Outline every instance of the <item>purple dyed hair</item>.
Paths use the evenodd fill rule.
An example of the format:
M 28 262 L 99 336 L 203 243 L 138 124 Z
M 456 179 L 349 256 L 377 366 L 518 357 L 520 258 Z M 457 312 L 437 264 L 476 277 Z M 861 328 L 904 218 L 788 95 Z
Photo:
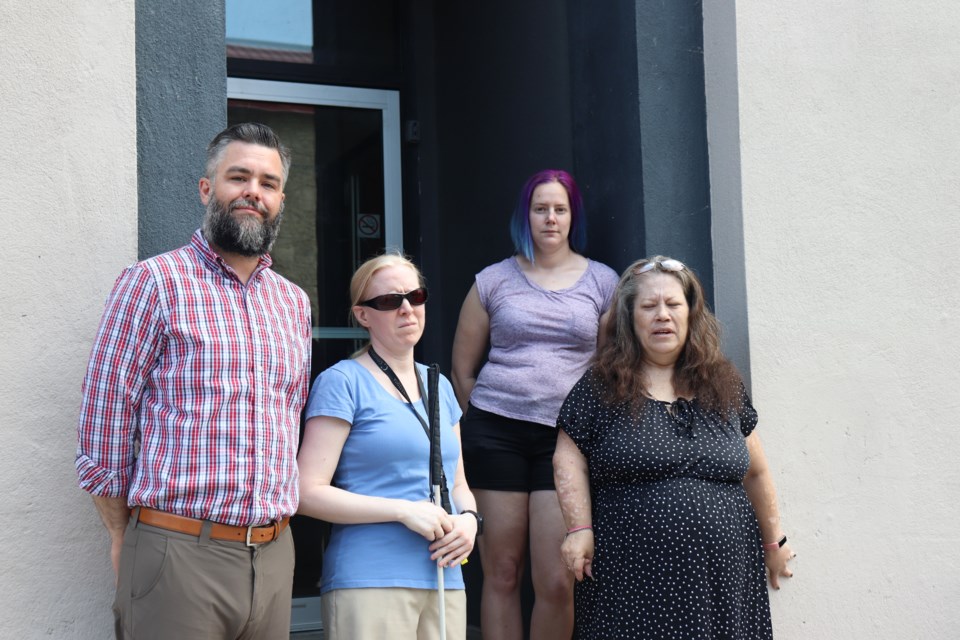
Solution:
M 530 227 L 529 217 L 530 205 L 534 191 L 540 185 L 553 182 L 557 182 L 565 188 L 570 202 L 571 214 L 571 223 L 568 241 L 573 251 L 581 254 L 586 246 L 586 223 L 583 202 L 580 192 L 572 176 L 567 171 L 550 169 L 537 172 L 528 179 L 523 186 L 510 223 L 510 231 L 516 252 L 524 256 L 529 262 L 534 262 L 533 243 Z

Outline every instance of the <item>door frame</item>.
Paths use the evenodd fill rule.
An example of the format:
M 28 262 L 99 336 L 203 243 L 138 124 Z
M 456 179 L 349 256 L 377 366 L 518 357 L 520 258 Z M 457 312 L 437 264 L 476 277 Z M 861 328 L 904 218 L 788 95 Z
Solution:
M 227 78 L 227 99 L 238 99 L 378 110 L 382 113 L 384 189 L 384 237 L 386 250 L 402 250 L 403 240 L 402 186 L 401 177 L 401 149 L 399 91 L 273 81 L 239 78 Z
M 403 225 L 399 91 L 328 85 L 275 81 L 227 77 L 227 98 L 243 100 L 376 110 L 381 113 L 384 187 L 384 247 L 386 251 L 395 250 L 403 253 Z M 358 327 L 313 327 L 313 339 L 364 339 L 368 336 L 366 330 Z

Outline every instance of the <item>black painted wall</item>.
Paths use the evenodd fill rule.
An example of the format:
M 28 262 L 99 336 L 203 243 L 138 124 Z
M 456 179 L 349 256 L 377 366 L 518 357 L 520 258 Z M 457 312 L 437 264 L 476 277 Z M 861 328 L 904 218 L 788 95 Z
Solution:
M 576 161 L 576 176 L 588 203 L 590 246 L 601 248 L 603 261 L 619 272 L 634 260 L 646 253 L 644 226 L 645 213 L 639 85 L 634 1 L 608 0 L 599 10 L 597 4 L 583 0 L 569 0 L 572 85 L 578 89 L 572 93 L 573 145 Z
M 570 0 L 566 2 L 493 0 L 485 3 L 403 2 L 402 121 L 419 121 L 422 141 L 403 147 L 405 245 L 421 262 L 432 288 L 430 328 L 422 346 L 423 356 L 449 370 L 449 355 L 461 303 L 477 270 L 512 253 L 507 223 L 521 184 L 532 173 L 546 167 L 570 169 L 583 189 L 589 222 L 588 255 L 620 271 L 634 259 L 654 253 L 669 254 L 690 264 L 701 276 L 712 300 L 713 287 L 702 48 L 702 8 L 700 3 L 666 3 L 650 0 Z M 223 3 L 183 0 L 158 3 L 137 0 L 139 252 L 143 258 L 184 244 L 203 215 L 197 194 L 206 142 L 226 124 L 226 73 Z
M 513 253 L 507 223 L 522 182 L 534 171 L 547 167 L 571 170 L 583 190 L 588 219 L 588 255 L 620 271 L 635 259 L 658 253 L 674 256 L 698 271 L 712 304 L 713 278 L 702 38 L 701 3 L 666 3 L 649 0 L 607 0 L 601 4 L 586 0 L 513 2 L 498 0 L 481 4 L 436 2 L 434 7 L 436 145 L 422 149 L 418 162 L 436 162 L 435 178 L 418 184 L 418 188 L 436 187 L 435 213 L 427 206 L 423 218 L 424 260 L 435 285 L 437 269 L 442 300 L 432 300 L 427 355 L 449 370 L 449 354 L 461 302 L 478 270 Z M 431 236 L 427 229 L 435 221 L 439 232 Z
M 574 144 L 577 175 L 591 205 L 591 245 L 600 248 L 607 263 L 619 272 L 635 259 L 656 254 L 671 255 L 697 270 L 712 301 L 712 257 L 702 35 L 702 8 L 700 3 L 669 3 L 647 0 L 609 0 L 601 5 L 587 0 L 570 0 L 573 86 L 581 88 L 573 94 Z
M 186 244 L 194 230 L 199 227 L 203 212 L 198 193 L 198 180 L 202 176 L 206 144 L 226 125 L 226 71 L 224 3 L 201 0 L 136 0 L 137 109 L 139 258 L 145 258 Z
M 707 149 L 703 53 L 702 2 L 666 3 L 656 0 L 636 1 L 636 41 L 639 77 L 639 99 L 643 172 L 645 247 L 648 254 L 659 253 L 677 257 L 694 268 L 702 280 L 711 305 L 713 300 L 713 278 L 708 154 Z
M 533 173 L 543 168 L 562 168 L 573 172 L 570 58 L 565 4 L 541 0 L 515 1 L 495 0 L 482 3 L 437 2 L 435 15 L 438 155 L 438 193 L 442 304 L 443 339 L 442 368 L 449 368 L 449 351 L 461 304 L 478 270 L 513 253 L 508 221 L 523 182 Z M 430 332 L 440 329 L 436 323 L 438 308 L 432 305 Z
M 423 343 L 424 356 L 449 370 L 449 352 L 462 300 L 477 270 L 512 253 L 507 224 L 521 183 L 533 172 L 546 167 L 570 169 L 583 189 L 589 222 L 588 255 L 621 270 L 634 259 L 654 253 L 669 254 L 690 264 L 701 276 L 712 300 L 713 286 L 702 47 L 702 4 L 648 0 L 570 0 L 566 2 L 493 0 L 485 3 L 401 2 L 404 23 L 400 118 L 420 122 L 421 142 L 403 146 L 405 245 L 421 262 L 432 287 L 430 330 Z M 143 258 L 184 244 L 202 216 L 197 190 L 206 142 L 226 124 L 226 73 L 223 2 L 181 0 L 159 3 L 137 0 L 139 254 Z

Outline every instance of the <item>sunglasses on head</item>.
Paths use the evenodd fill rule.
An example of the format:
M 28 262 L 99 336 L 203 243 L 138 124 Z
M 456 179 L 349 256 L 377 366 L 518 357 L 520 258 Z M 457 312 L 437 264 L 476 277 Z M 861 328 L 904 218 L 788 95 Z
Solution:
M 428 291 L 425 287 L 421 287 L 403 294 L 399 293 L 391 293 L 377 296 L 359 303 L 359 305 L 368 307 L 382 311 L 387 311 L 399 309 L 402 305 L 405 299 L 413 306 L 423 305 L 428 299 Z
M 639 275 L 650 271 L 659 265 L 663 270 L 677 272 L 684 270 L 685 266 L 681 261 L 670 259 L 659 261 L 651 261 L 634 269 L 634 274 Z

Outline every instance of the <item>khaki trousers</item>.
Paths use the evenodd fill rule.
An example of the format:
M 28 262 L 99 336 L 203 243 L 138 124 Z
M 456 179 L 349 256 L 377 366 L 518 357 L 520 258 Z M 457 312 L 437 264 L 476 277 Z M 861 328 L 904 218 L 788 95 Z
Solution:
M 205 523 L 199 538 L 138 523 L 132 516 L 124 537 L 114 609 L 117 640 L 275 640 L 289 637 L 294 556 L 293 539 L 289 526 L 274 542 L 247 548 L 244 543 L 209 539 L 210 522 Z
M 329 591 L 321 596 L 321 608 L 325 640 L 380 640 L 394 638 L 400 639 L 439 640 L 439 614 L 437 590 L 405 588 L 352 588 Z M 466 598 L 464 590 L 446 590 L 445 595 L 446 640 L 466 640 Z

